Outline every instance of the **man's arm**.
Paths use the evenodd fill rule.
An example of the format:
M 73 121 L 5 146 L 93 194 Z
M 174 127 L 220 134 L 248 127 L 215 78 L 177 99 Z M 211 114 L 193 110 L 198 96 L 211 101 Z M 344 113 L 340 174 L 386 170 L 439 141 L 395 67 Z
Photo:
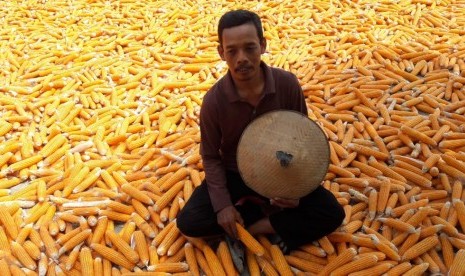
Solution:
M 202 157 L 208 189 L 214 210 L 216 212 L 227 206 L 232 205 L 229 193 L 226 183 L 225 169 L 220 155 L 221 137 L 220 123 L 218 120 L 219 117 L 215 108 L 215 104 L 212 100 L 212 98 L 205 97 L 200 113 L 200 125 L 201 137 L 200 152 Z
M 291 101 L 291 107 L 292 109 L 301 113 L 307 116 L 308 116 L 308 111 L 304 96 L 303 91 L 297 78 L 295 75 L 292 75 L 293 82 L 292 80 L 291 84 L 291 88 L 293 92 L 292 94 Z
M 211 98 L 206 98 L 203 103 L 200 114 L 201 143 L 200 150 L 202 156 L 208 190 L 213 208 L 217 215 L 218 224 L 222 226 L 225 231 L 232 237 L 237 238 L 237 230 L 235 225 L 236 221 L 242 224 L 242 218 L 231 202 L 230 194 L 227 188 L 227 184 L 225 168 L 221 158 L 220 151 L 222 136 L 220 126 L 219 117 L 216 111 L 214 102 L 211 102 Z
M 301 113 L 306 116 L 308 116 L 307 104 L 305 102 L 305 97 L 301 87 L 299 81 L 295 75 L 287 71 L 288 75 L 286 78 L 288 85 L 286 89 L 288 92 L 285 101 L 287 109 L 296 111 Z

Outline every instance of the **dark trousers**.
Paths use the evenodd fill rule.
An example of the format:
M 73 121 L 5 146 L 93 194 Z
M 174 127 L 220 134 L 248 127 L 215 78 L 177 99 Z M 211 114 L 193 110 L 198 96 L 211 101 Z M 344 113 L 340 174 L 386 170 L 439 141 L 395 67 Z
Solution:
M 316 240 L 332 232 L 341 225 L 345 215 L 343 209 L 337 201 L 333 194 L 320 185 L 315 191 L 300 199 L 299 206 L 295 208 L 285 208 L 273 213 L 269 216 L 270 222 L 275 231 L 287 245 L 291 249 L 295 249 L 303 245 Z M 177 216 L 177 225 L 179 229 L 184 235 L 192 237 L 204 237 L 218 235 L 224 233 L 222 227 L 218 225 L 216 214 L 213 209 L 205 180 L 200 186 L 196 188 L 184 207 Z M 270 205 L 269 200 L 261 196 L 246 186 L 239 174 L 234 172 L 227 172 L 227 184 L 233 204 L 234 204 L 240 199 L 247 196 L 254 196 L 263 199 L 264 203 L 260 206 L 249 201 L 235 207 L 241 215 L 244 221 L 245 227 L 252 224 L 265 216 L 263 209 L 269 209 Z

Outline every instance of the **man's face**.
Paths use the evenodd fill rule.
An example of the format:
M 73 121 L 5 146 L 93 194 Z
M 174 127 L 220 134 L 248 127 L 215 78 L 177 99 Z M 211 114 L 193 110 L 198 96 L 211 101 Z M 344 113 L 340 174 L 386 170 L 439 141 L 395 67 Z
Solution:
M 265 53 L 266 44 L 265 40 L 261 41 L 259 40 L 257 32 L 253 24 L 250 23 L 237 26 L 230 28 L 224 28 L 222 36 L 222 45 L 218 45 L 218 50 L 221 57 L 226 62 L 235 81 L 245 81 L 255 78 L 260 72 L 260 68 L 261 54 Z

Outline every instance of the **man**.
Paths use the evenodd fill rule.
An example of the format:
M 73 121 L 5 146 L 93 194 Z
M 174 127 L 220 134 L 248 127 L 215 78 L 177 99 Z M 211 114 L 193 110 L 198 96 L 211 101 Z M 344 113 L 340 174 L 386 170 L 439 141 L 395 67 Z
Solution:
M 265 53 L 266 44 L 260 19 L 256 13 L 243 10 L 229 11 L 220 18 L 218 29 L 219 44 L 218 49 L 219 54 L 229 67 L 228 73 L 215 84 L 204 97 L 200 115 L 201 141 L 201 154 L 206 175 L 206 179 L 194 192 L 178 216 L 177 225 L 182 233 L 191 237 L 202 237 L 219 235 L 225 232 L 231 237 L 237 238 L 236 222 L 244 225 L 251 234 L 278 234 L 289 250 L 318 239 L 332 232 L 341 224 L 344 217 L 343 209 L 332 194 L 321 186 L 309 195 L 297 200 L 278 198 L 266 199 L 246 186 L 238 172 L 236 157 L 237 146 L 242 133 L 249 123 L 256 117 L 269 111 L 280 109 L 293 110 L 308 116 L 305 100 L 297 78 L 289 72 L 267 66 L 261 59 L 261 55 Z M 273 212 L 266 212 L 273 206 Z

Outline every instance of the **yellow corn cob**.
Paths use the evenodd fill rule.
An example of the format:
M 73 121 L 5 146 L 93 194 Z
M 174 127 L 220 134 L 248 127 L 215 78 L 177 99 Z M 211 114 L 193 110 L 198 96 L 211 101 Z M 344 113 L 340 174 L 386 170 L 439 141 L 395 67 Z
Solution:
M 185 245 L 186 240 L 185 236 L 181 235 L 171 244 L 172 245 L 168 248 L 167 255 L 168 256 L 172 256 L 179 252 L 181 250 L 182 250 L 184 243 Z
M 13 127 L 14 126 L 10 123 L 3 120 L 1 120 L 0 123 L 0 136 L 3 136 L 9 132 L 10 132 Z
M 59 249 L 58 254 L 61 255 L 66 252 L 73 249 L 76 246 L 85 240 L 91 235 L 92 231 L 91 229 L 87 229 L 83 231 L 70 238 L 69 240 L 65 242 L 61 248 Z
M 10 244 L 9 240 L 8 239 L 7 235 L 4 230 L 4 227 L 2 226 L 0 226 L 0 249 L 7 253 L 11 253 Z
M 131 214 L 135 211 L 134 207 L 130 205 L 126 205 L 122 203 L 115 201 L 111 201 L 108 203 L 108 207 L 117 212 L 118 212 L 126 214 Z
M 414 275 L 421 275 L 428 269 L 429 265 L 428 263 L 424 263 L 420 264 L 413 266 L 410 270 L 406 271 L 403 275 L 413 276 Z
M 130 184 L 129 183 L 127 184 L 123 184 L 121 187 L 122 191 L 134 198 L 144 203 L 149 205 L 153 205 L 153 203 L 152 199 Z
M 93 263 L 94 275 L 103 275 L 103 263 L 101 258 L 100 257 L 96 257 Z
M 131 218 L 131 216 L 130 215 L 112 211 L 106 210 L 100 210 L 99 212 L 99 216 L 104 216 L 109 217 L 107 218 L 111 220 L 125 222 Z
M 118 234 L 125 242 L 129 244 L 131 242 L 131 238 L 133 234 L 136 230 L 136 223 L 135 223 L 132 221 L 128 221 Z
M 256 276 L 261 275 L 260 268 L 257 261 L 257 257 L 254 253 L 249 250 L 246 250 L 246 257 L 247 265 L 250 275 Z
M 293 275 L 293 274 L 281 250 L 280 249 L 277 245 L 272 245 L 270 249 L 270 253 L 271 255 L 276 268 L 279 273 L 279 275 Z
M 177 228 L 175 224 L 174 224 L 170 231 L 166 233 L 166 234 L 163 239 L 159 244 L 157 251 L 158 255 L 162 256 L 166 254 L 171 244 L 173 244 L 177 237 L 180 233 L 179 229 Z
M 41 254 L 41 252 L 39 248 L 32 242 L 28 240 L 29 241 L 24 242 L 23 246 L 26 251 L 31 257 L 32 258 L 37 261 L 40 260 Z
M 263 256 L 265 252 L 265 250 L 261 244 L 241 225 L 238 223 L 236 223 L 237 230 L 238 236 L 239 238 L 249 250 L 258 256 Z
M 196 248 L 194 248 L 195 255 L 197 263 L 201 270 L 207 275 L 214 275 L 209 266 L 205 257 L 200 249 Z
M 213 271 L 215 271 L 215 274 L 222 275 L 226 275 L 226 273 L 222 264 L 220 260 L 213 250 L 212 250 L 210 246 L 206 245 L 204 245 L 202 250 L 210 268 Z
M 7 163 L 14 154 L 13 152 L 8 152 L 4 153 L 1 157 L 0 155 L 0 168 L 4 166 L 3 165 L 7 164 Z
M 161 263 L 151 266 L 148 267 L 148 271 L 160 272 L 177 273 L 182 272 L 186 272 L 188 269 L 188 265 L 185 263 L 179 262 L 175 262 L 177 263 Z
M 96 244 L 94 243 L 89 246 L 104 258 L 107 259 L 113 263 L 121 266 L 129 270 L 131 270 L 134 266 L 135 265 L 128 260 L 127 260 L 125 256 L 115 250 L 100 244 Z
M 44 243 L 41 238 L 39 232 L 37 232 L 37 230 L 33 228 L 30 233 L 29 235 L 29 239 L 42 251 L 43 251 L 45 246 Z
M 105 257 L 102 261 L 103 270 L 103 274 L 101 275 L 108 276 L 112 275 L 112 263 L 107 259 Z
M 8 171 L 11 173 L 20 171 L 20 170 L 28 168 L 40 162 L 43 158 L 41 155 L 35 155 L 20 161 L 16 162 L 12 164 L 8 167 Z
M 441 230 L 447 234 L 452 237 L 456 236 L 458 234 L 458 230 L 454 227 L 454 225 L 450 223 L 446 220 L 438 216 L 432 216 L 431 219 L 432 223 L 436 225 L 442 225 L 442 229 Z
M 4 227 L 5 231 L 12 239 L 16 239 L 18 235 L 18 228 L 13 218 L 4 206 L 0 206 L 0 220 Z
M 356 272 L 354 272 L 348 275 L 355 276 L 363 276 L 376 275 L 380 275 L 395 266 L 394 264 L 390 263 L 381 263 L 379 264 L 374 266 L 374 267 L 366 269 Z
M 149 264 L 152 265 L 159 263 L 159 258 L 157 253 L 156 250 L 155 246 L 151 245 L 149 247 Z
M 113 232 L 109 231 L 106 231 L 105 236 L 107 236 L 111 242 L 114 247 L 118 249 L 118 251 L 126 257 L 126 259 L 135 264 L 139 261 L 139 256 L 135 250 L 131 248 L 129 244 L 126 243 L 123 239 Z
M 368 201 L 369 219 L 372 220 L 375 218 L 376 214 L 378 198 L 378 194 L 376 190 L 372 188 L 369 194 Z M 345 205 L 348 206 L 352 206 L 350 205 Z
M 333 254 L 335 252 L 335 248 L 334 247 L 326 236 L 324 236 L 318 240 L 318 242 L 323 250 L 329 255 Z M 362 226 L 360 225 L 355 227 L 357 228 L 357 229 Z M 349 230 L 348 232 L 350 232 Z
M 460 249 L 455 256 L 452 264 L 450 268 L 449 273 L 451 275 L 463 275 L 463 274 L 465 270 L 463 261 L 465 257 L 465 249 Z
M 18 265 L 14 264 L 10 264 L 10 265 L 9 269 L 12 275 L 25 275 L 25 272 L 22 270 L 26 270 L 26 271 L 29 269 L 25 268 L 21 269 Z
M 9 266 L 7 262 L 3 257 L 0 261 L 0 268 L 2 272 L 6 276 L 11 276 L 11 272 Z
M 63 196 L 68 196 L 72 193 L 73 189 L 81 183 L 86 177 L 90 172 L 90 168 L 85 166 L 80 169 L 80 170 L 76 172 L 76 175 L 70 175 L 70 176 L 67 180 L 65 187 L 63 190 Z
M 341 266 L 333 271 L 330 275 L 347 275 L 353 272 L 362 270 L 368 268 L 372 267 L 376 264 L 378 260 L 376 256 L 370 255 L 362 257 L 358 259 L 346 264 Z
M 414 258 L 422 254 L 435 246 L 439 243 L 439 238 L 435 235 L 426 238 L 422 240 L 405 251 L 405 252 L 402 256 L 402 260 L 409 260 Z
M 149 249 L 144 234 L 140 231 L 136 231 L 133 233 L 133 237 L 135 244 L 135 248 L 140 258 L 140 261 L 146 266 L 150 265 L 149 264 Z
M 185 168 L 180 168 L 182 169 L 177 170 L 170 178 L 165 181 L 161 183 L 160 187 L 162 191 L 166 191 L 170 189 L 172 186 L 181 181 L 188 175 L 189 171 Z
M 50 207 L 50 203 L 46 202 L 45 202 L 41 204 L 40 203 L 40 207 L 32 213 L 24 220 L 24 224 L 27 224 L 36 222 L 41 216 L 45 214 Z
M 195 251 L 192 245 L 188 241 L 184 246 L 185 251 L 186 261 L 189 267 L 189 269 L 194 276 L 196 276 L 200 275 L 199 268 L 196 257 Z
M 154 238 L 156 236 L 156 232 L 153 229 L 141 216 L 136 213 L 133 213 L 131 216 L 132 219 L 140 230 L 148 237 L 150 238 Z
M 158 199 L 154 205 L 154 209 L 155 211 L 159 211 L 167 206 L 176 195 L 176 194 L 183 189 L 184 185 L 184 181 L 179 181 L 181 182 L 178 182 L 167 191 Z
M 114 171 L 113 170 L 112 175 L 114 179 L 118 184 L 120 186 L 121 186 L 128 183 L 128 182 L 120 172 L 121 171 Z
M 197 187 L 201 184 L 202 180 L 200 176 L 200 174 L 198 170 L 192 169 L 190 171 L 190 176 L 191 180 L 195 187 Z
M 382 222 L 384 224 L 392 227 L 400 231 L 411 233 L 415 232 L 415 228 L 411 225 L 400 220 L 389 218 L 378 218 L 378 220 Z
M 97 168 L 94 168 L 83 181 L 76 186 L 74 188 L 72 191 L 74 193 L 79 193 L 85 190 L 90 186 L 99 178 L 101 170 L 98 166 Z
M 232 260 L 231 254 L 227 245 L 225 241 L 221 241 L 219 245 L 218 244 L 217 253 L 218 257 L 220 260 L 226 274 L 227 275 L 234 275 L 238 274 Z M 187 248 L 187 246 L 186 245 L 185 248 L 185 252 Z M 187 259 L 187 251 L 186 253 L 186 261 Z M 191 265 L 189 265 L 190 269 Z
M 47 157 L 60 148 L 67 140 L 65 136 L 61 134 L 58 134 L 49 141 L 46 146 L 42 148 L 39 152 L 39 155 L 43 157 Z
M 27 252 L 22 245 L 18 244 L 18 243 L 14 241 L 12 242 L 11 243 L 11 250 L 13 255 L 27 268 L 31 270 L 35 270 L 37 268 L 37 264 L 36 263 Z
M 59 237 L 56 241 L 58 244 L 62 245 L 68 241 L 68 240 L 72 238 L 78 234 L 83 230 L 79 227 L 74 229 Z
M 150 214 L 147 208 L 139 201 L 135 199 L 131 199 L 131 201 L 132 205 L 137 213 L 145 220 L 149 220 L 150 218 Z
M 153 148 L 150 148 L 134 165 L 132 169 L 135 171 L 137 171 L 143 168 L 143 167 L 152 157 L 156 152 L 157 154 L 157 149 Z
M 300 270 L 308 272 L 315 273 L 315 274 L 321 271 L 324 267 L 324 266 L 318 263 L 305 260 L 295 256 L 290 255 L 286 255 L 285 258 L 289 265 L 292 267 L 298 268 Z
M 279 275 L 272 263 L 270 262 L 264 258 L 257 256 L 257 261 L 260 268 L 266 276 L 277 276 Z
M 326 257 L 327 255 L 327 253 L 321 248 L 317 246 L 311 244 L 307 244 L 300 247 L 300 249 L 304 251 L 309 253 L 318 257 Z
M 427 199 L 423 199 L 411 203 L 405 204 L 404 204 L 401 206 L 394 208 L 391 212 L 391 216 L 396 217 L 400 216 L 402 214 L 406 211 L 410 209 L 413 209 L 426 206 L 428 204 L 429 200 Z
M 65 263 L 65 269 L 69 271 L 74 266 L 77 259 L 79 258 L 81 250 L 81 246 L 82 244 L 77 245 L 79 246 L 74 247 L 70 254 L 69 254 L 67 259 Z
M 81 264 L 81 270 L 84 275 L 94 275 L 93 259 L 91 254 L 91 250 L 87 247 L 83 247 L 80 251 L 79 255 L 79 259 Z
M 399 255 L 403 255 L 405 252 L 407 250 L 416 243 L 417 243 L 420 238 L 421 234 L 421 232 L 420 231 L 416 231 L 415 233 L 408 235 L 408 238 L 406 235 L 406 238 L 398 249 L 398 251 Z
M 395 261 L 399 261 L 400 259 L 400 257 L 398 253 L 396 248 L 392 248 L 392 243 L 388 243 L 384 241 L 380 241 L 375 235 L 371 234 L 370 233 L 370 237 L 373 241 L 377 249 L 385 254 L 391 259 Z

